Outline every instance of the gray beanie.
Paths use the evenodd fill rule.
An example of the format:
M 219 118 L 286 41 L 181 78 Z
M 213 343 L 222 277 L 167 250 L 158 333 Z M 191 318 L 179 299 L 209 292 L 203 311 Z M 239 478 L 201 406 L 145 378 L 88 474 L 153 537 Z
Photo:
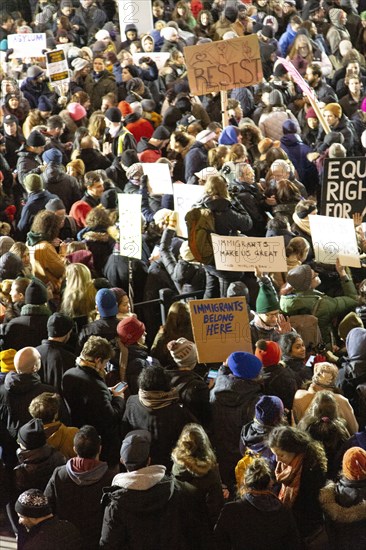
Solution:
M 300 291 L 304 291 L 309 290 L 311 286 L 312 276 L 312 268 L 308 264 L 304 264 L 292 269 L 288 273 L 287 277 L 287 281 L 295 290 Z

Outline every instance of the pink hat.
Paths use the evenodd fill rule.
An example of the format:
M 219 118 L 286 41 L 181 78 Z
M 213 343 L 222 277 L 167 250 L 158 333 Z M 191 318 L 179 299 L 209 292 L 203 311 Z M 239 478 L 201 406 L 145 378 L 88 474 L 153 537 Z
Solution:
M 361 110 L 364 112 L 366 112 L 366 97 L 365 97 L 362 102 L 361 105 Z
M 85 117 L 86 117 L 87 113 L 85 109 L 81 104 L 76 102 L 72 102 L 67 105 L 67 111 L 69 112 L 70 116 L 75 122 L 80 120 Z

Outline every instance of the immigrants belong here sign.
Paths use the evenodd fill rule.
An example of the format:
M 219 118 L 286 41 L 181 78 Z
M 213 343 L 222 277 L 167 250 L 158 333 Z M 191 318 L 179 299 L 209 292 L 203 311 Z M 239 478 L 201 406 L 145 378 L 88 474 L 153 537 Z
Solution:
M 325 159 L 321 206 L 321 215 L 343 218 L 352 218 L 353 213 L 361 213 L 365 218 L 366 210 L 366 157 L 347 157 L 336 159 Z

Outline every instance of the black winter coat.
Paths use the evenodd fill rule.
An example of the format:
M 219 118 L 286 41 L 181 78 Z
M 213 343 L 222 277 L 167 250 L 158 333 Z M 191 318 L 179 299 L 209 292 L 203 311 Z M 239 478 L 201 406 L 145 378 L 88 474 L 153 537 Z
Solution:
M 253 227 L 249 230 L 247 230 L 247 235 L 259 236 L 261 237 L 265 235 L 266 218 L 265 213 L 265 198 L 259 190 L 256 184 L 251 184 L 235 181 L 233 185 L 237 199 L 248 213 L 252 221 Z
M 3 350 L 11 348 L 19 350 L 25 347 L 36 347 L 40 345 L 43 339 L 47 339 L 48 334 L 47 325 L 48 319 L 51 314 L 51 310 L 44 306 L 30 305 L 24 305 L 21 311 L 21 315 L 13 319 L 3 327 L 2 332 L 4 344 Z
M 63 520 L 72 521 L 82 535 L 83 542 L 82 546 L 83 550 L 98 550 L 103 517 L 103 509 L 101 503 L 103 488 L 111 484 L 114 475 L 110 469 L 106 471 L 96 468 L 92 471 L 88 470 L 72 476 L 70 476 L 72 460 L 65 466 L 61 466 L 55 469 L 51 478 L 44 492 L 48 498 L 54 514 Z
M 64 465 L 66 461 L 65 457 L 58 451 L 47 444 L 42 447 L 30 450 L 23 450 L 19 449 L 17 453 L 19 465 L 15 467 L 15 482 L 18 495 L 29 489 L 36 488 L 43 492 L 56 467 Z
M 112 395 L 105 382 L 94 369 L 88 367 L 78 366 L 65 372 L 62 382 L 64 398 L 70 410 L 72 422 L 72 426 L 81 427 L 86 424 L 94 426 L 101 437 L 102 441 L 102 458 L 110 463 L 116 465 L 119 461 L 120 435 L 120 424 L 125 408 L 125 403 L 124 399 Z
M 166 407 L 158 409 L 152 409 L 147 407 L 140 402 L 138 395 L 133 395 L 128 398 L 125 412 L 123 416 L 122 435 L 124 438 L 128 432 L 138 429 L 144 429 L 149 431 L 152 436 L 150 455 L 152 464 L 159 464 L 171 469 L 171 452 L 175 445 L 179 437 L 184 426 L 188 423 L 197 421 L 186 408 L 182 407 L 177 403 L 173 403 Z
M 0 386 L 0 419 L 6 426 L 11 436 L 15 438 L 20 427 L 27 423 L 32 418 L 28 410 L 28 408 L 32 400 L 43 392 L 55 393 L 55 388 L 51 386 L 42 383 L 39 375 L 35 373 L 29 374 L 19 374 L 13 371 L 7 374 L 5 380 L 4 384 Z
M 205 147 L 202 143 L 195 141 L 192 146 L 188 152 L 184 160 L 185 174 L 185 182 L 189 184 L 197 184 L 198 182 L 197 178 L 194 174 L 207 167 L 208 163 L 208 152 Z
M 197 373 L 192 370 L 168 370 L 167 373 L 171 380 L 171 386 L 177 389 L 180 401 L 197 419 L 200 423 L 206 427 L 209 426 L 211 418 L 211 409 L 209 401 L 210 394 L 208 386 L 204 380 Z
M 32 152 L 28 151 L 24 143 L 20 148 L 18 154 L 18 160 L 16 165 L 17 173 L 18 180 L 23 187 L 24 185 L 24 178 L 29 174 L 41 174 L 41 170 L 42 162 L 41 158 L 36 154 Z
M 273 395 L 279 397 L 283 402 L 286 409 L 291 410 L 292 408 L 294 396 L 297 390 L 297 384 L 295 376 L 291 369 L 285 367 L 280 364 L 276 365 L 270 366 L 263 368 L 263 377 L 264 393 L 267 395 Z
M 21 550 L 38 550 L 42 549 L 63 550 L 82 550 L 82 541 L 79 532 L 73 524 L 66 521 L 62 521 L 55 517 L 52 517 L 40 523 L 34 527 L 28 532 L 21 526 L 19 530 L 18 539 L 18 548 Z
M 147 348 L 136 344 L 134 345 L 128 346 L 128 360 L 126 370 L 126 379 L 131 394 L 138 394 L 138 378 L 143 369 L 149 365 L 148 359 L 148 352 Z
M 115 316 L 114 317 L 102 318 L 95 321 L 86 325 L 81 331 L 79 335 L 78 341 L 78 345 L 76 353 L 80 352 L 84 344 L 88 339 L 92 335 L 99 336 L 105 338 L 109 341 L 112 341 L 117 335 L 116 329 L 118 324 L 120 320 Z
M 58 393 L 62 395 L 62 379 L 64 372 L 75 366 L 76 355 L 66 348 L 65 344 L 61 342 L 45 339 L 37 349 L 41 356 L 41 368 L 39 372 L 39 375 L 42 381 L 55 387 Z
M 81 199 L 81 195 L 76 178 L 72 177 L 65 173 L 62 165 L 50 161 L 42 175 L 42 179 L 44 183 L 44 187 L 51 193 L 56 195 L 61 199 L 65 206 L 66 212 L 68 213 L 73 203 Z
M 215 221 L 215 233 L 224 236 L 236 236 L 239 230 L 243 235 L 252 228 L 253 223 L 247 211 L 243 209 L 240 213 L 234 210 L 230 201 L 222 198 L 212 199 L 214 198 L 203 197 L 203 206 L 208 208 L 213 212 Z

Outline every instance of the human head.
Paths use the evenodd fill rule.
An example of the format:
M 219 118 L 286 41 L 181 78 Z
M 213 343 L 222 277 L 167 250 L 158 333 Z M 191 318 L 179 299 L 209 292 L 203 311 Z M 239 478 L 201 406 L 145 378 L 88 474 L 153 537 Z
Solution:
M 95 56 L 93 60 L 93 69 L 96 74 L 98 74 L 104 71 L 105 69 L 105 65 L 104 58 L 101 56 Z
M 61 401 L 60 396 L 56 393 L 47 392 L 43 392 L 43 393 L 35 397 L 31 402 L 28 409 L 32 417 L 42 420 L 43 423 L 46 424 L 56 421 L 58 418 Z
M 101 449 L 101 439 L 96 430 L 94 426 L 84 425 L 80 429 L 74 436 L 74 444 L 73 448 L 78 457 L 84 459 L 98 459 Z
M 289 465 L 296 456 L 300 454 L 305 454 L 308 448 L 311 438 L 307 433 L 295 428 L 287 426 L 278 426 L 271 431 L 268 438 L 268 444 L 272 451 L 276 456 L 276 461 Z
M 54 312 L 49 318 L 47 322 L 47 326 L 48 336 L 49 339 L 60 339 L 60 338 L 64 341 L 68 339 L 70 335 L 74 325 L 73 320 L 68 316 L 64 314 L 59 312 Z
M 172 460 L 179 465 L 188 467 L 193 458 L 205 464 L 206 469 L 213 469 L 216 465 L 216 457 L 208 437 L 204 429 L 201 425 L 194 423 L 190 423 L 185 425 L 180 435 L 175 447 L 172 452 Z
M 357 481 L 366 479 L 366 451 L 360 447 L 352 447 L 346 451 L 343 457 L 342 466 L 342 473 L 347 480 L 353 481 Z
M 287 275 L 287 280 L 288 284 L 292 286 L 293 289 L 299 292 L 304 291 L 310 290 L 312 288 L 316 288 L 320 283 L 317 273 L 311 268 L 309 264 L 303 264 L 290 270 Z
M 146 334 L 145 325 L 135 317 L 127 317 L 119 322 L 117 326 L 117 333 L 122 343 L 127 346 L 139 343 L 143 345 L 145 341 Z
M 284 405 L 282 401 L 279 397 L 270 395 L 264 395 L 260 397 L 255 406 L 255 420 L 259 423 L 265 426 L 275 426 L 279 424 L 283 419 L 284 415 Z
M 127 434 L 122 443 L 120 451 L 120 461 L 126 467 L 127 471 L 136 471 L 148 465 L 150 455 L 151 435 L 149 431 L 145 430 L 133 430 Z
M 272 175 L 275 181 L 277 182 L 283 179 L 289 179 L 291 170 L 289 165 L 285 160 L 279 159 L 278 159 L 271 164 L 270 169 Z
M 99 174 L 95 171 L 90 171 L 85 174 L 84 180 L 85 186 L 87 189 L 87 193 L 96 198 L 100 198 L 104 191 L 104 185 L 102 180 Z
M 320 65 L 316 63 L 312 63 L 307 66 L 305 74 L 305 78 L 308 83 L 312 88 L 316 88 L 322 79 L 323 73 L 322 75 L 322 70 Z
M 113 354 L 113 350 L 111 345 L 109 341 L 104 338 L 97 336 L 91 335 L 85 343 L 82 349 L 81 356 L 85 359 L 91 361 L 95 361 L 99 359 L 102 362 L 106 362 L 112 358 Z
M 290 357 L 298 359 L 305 359 L 306 353 L 306 348 L 304 342 L 299 334 L 294 332 L 290 332 L 282 335 L 279 342 L 283 355 L 284 356 Z
M 38 305 L 45 305 L 48 299 L 47 292 L 47 288 L 41 280 L 34 278 L 27 287 L 25 293 L 25 304 Z
M 15 279 L 12 283 L 10 294 L 13 303 L 22 302 L 24 302 L 25 298 L 25 292 L 31 281 L 27 278 L 23 277 L 18 277 L 20 278 Z
M 197 350 L 196 345 L 185 338 L 181 337 L 176 340 L 173 340 L 167 343 L 167 348 L 179 369 L 186 370 L 192 370 L 196 366 L 198 359 L 197 354 Z
M 230 354 L 226 362 L 227 366 L 234 375 L 235 376 L 242 379 L 256 379 L 260 375 L 262 367 L 262 363 L 256 356 L 251 353 L 238 351 Z
M 300 261 L 303 262 L 306 260 L 310 247 L 310 245 L 307 240 L 302 237 L 295 237 L 291 239 L 286 247 L 286 258 L 294 256 Z
M 26 145 L 28 150 L 38 155 L 39 155 L 43 152 L 46 141 L 45 137 L 38 131 L 37 130 L 33 130 L 29 135 L 27 139 L 26 140 Z
M 33 450 L 38 449 L 46 444 L 46 437 L 42 420 L 34 418 L 28 422 L 21 427 L 18 432 L 17 440 L 22 449 L 29 450 Z
M 139 376 L 138 381 L 139 389 L 143 391 L 151 391 L 166 392 L 170 391 L 171 387 L 170 379 L 166 371 L 163 367 L 159 366 L 150 366 L 147 368 L 143 368 Z
M 204 194 L 210 197 L 214 197 L 213 196 L 229 200 L 230 198 L 228 191 L 227 183 L 225 179 L 221 176 L 209 176 L 206 181 L 204 188 Z
M 272 341 L 268 341 L 261 339 L 256 342 L 256 346 L 255 355 L 261 362 L 264 368 L 277 365 L 281 359 L 281 349 L 277 342 Z
M 328 362 L 315 363 L 312 380 L 312 384 L 324 388 L 335 388 L 338 375 L 338 369 L 335 365 Z
M 36 348 L 32 347 L 26 347 L 21 349 L 15 354 L 14 359 L 14 364 L 16 372 L 20 374 L 29 374 L 36 373 L 40 369 L 41 365 L 41 358 L 40 354 Z
M 43 190 L 43 182 L 41 178 L 38 174 L 27 174 L 25 178 L 23 183 L 25 188 L 28 193 L 36 193 Z
M 117 302 L 115 296 L 111 290 L 107 288 L 101 288 L 97 293 L 95 298 L 96 304 L 97 309 L 102 319 L 103 318 L 114 317 L 118 314 L 118 309 Z
M 58 236 L 60 229 L 62 223 L 60 217 L 55 214 L 54 212 L 46 210 L 40 210 L 36 215 L 33 221 L 31 228 L 32 232 L 41 233 L 44 237 L 45 241 L 51 242 Z
M 15 510 L 19 517 L 19 524 L 23 525 L 28 531 L 46 519 L 52 516 L 52 510 L 47 497 L 39 489 L 30 489 L 20 494 L 15 504 Z
M 335 128 L 337 127 L 342 116 L 342 107 L 337 103 L 329 103 L 324 107 L 323 114 L 324 118 L 331 128 Z

